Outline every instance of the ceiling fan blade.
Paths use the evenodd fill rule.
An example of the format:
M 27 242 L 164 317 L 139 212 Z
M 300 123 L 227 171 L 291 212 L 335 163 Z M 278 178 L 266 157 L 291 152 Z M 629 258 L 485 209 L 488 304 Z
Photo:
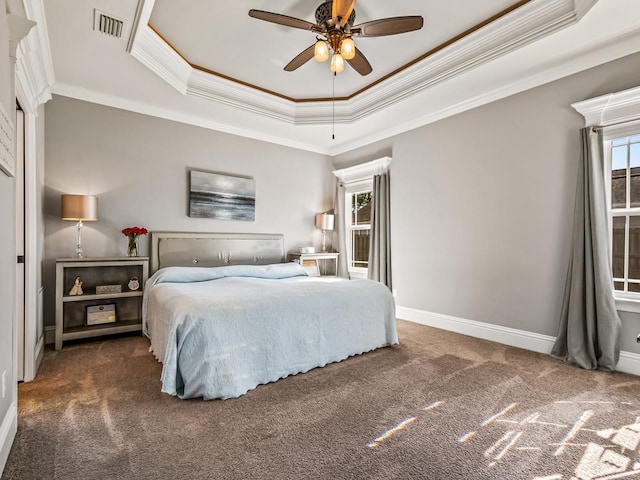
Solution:
M 290 72 L 296 70 L 314 57 L 314 53 L 315 43 L 299 54 L 287 64 L 283 69 Z
M 424 21 L 423 16 L 404 16 L 402 17 L 394 17 L 375 20 L 355 26 L 351 29 L 352 33 L 361 37 L 371 37 L 393 35 L 419 30 L 423 27 Z
M 332 1 L 332 23 L 333 25 L 337 25 L 338 21 L 338 2 L 339 1 L 336 0 Z
M 340 26 L 340 27 L 344 27 L 347 23 L 353 11 L 355 6 L 356 0 L 351 0 L 347 2 L 342 1 L 343 5 L 347 3 L 346 7 L 347 6 L 346 10 L 338 10 L 339 14 L 342 13 L 341 17 Z
M 296 18 L 280 14 L 258 10 L 250 9 L 248 13 L 251 17 L 270 22 L 289 27 L 312 31 L 321 31 L 321 29 L 318 25 Z
M 352 59 L 347 61 L 360 75 L 365 76 L 371 73 L 373 69 L 368 60 L 360 50 L 356 48 L 356 56 Z

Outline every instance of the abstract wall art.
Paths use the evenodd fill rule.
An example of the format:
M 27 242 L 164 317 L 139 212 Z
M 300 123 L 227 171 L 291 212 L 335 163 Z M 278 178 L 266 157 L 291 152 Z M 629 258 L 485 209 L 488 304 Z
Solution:
M 191 170 L 190 177 L 189 217 L 208 218 L 231 220 L 255 221 L 255 180 L 251 179 Z

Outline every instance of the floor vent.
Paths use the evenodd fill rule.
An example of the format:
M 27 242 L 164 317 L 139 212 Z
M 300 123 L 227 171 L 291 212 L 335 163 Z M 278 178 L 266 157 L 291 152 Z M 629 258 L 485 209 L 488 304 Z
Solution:
M 126 21 L 100 11 L 96 9 L 94 11 L 94 30 L 116 38 L 121 38 L 126 24 Z

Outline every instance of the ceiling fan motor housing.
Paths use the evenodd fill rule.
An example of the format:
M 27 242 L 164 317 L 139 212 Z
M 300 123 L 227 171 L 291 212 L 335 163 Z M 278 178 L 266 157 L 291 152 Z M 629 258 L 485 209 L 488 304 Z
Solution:
M 328 28 L 330 25 L 332 18 L 332 7 L 333 1 L 329 0 L 318 6 L 315 13 L 315 16 L 317 24 L 322 25 Z M 356 15 L 355 8 L 349 17 L 348 21 L 345 25 L 345 28 L 349 28 L 352 27 L 355 21 Z

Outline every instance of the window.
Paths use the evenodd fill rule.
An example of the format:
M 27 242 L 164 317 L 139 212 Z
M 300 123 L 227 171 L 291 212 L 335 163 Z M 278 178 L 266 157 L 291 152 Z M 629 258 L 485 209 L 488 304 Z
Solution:
M 609 209 L 610 238 L 616 307 L 620 311 L 640 313 L 640 146 L 640 86 L 627 90 L 611 93 L 572 104 L 573 108 L 585 117 L 585 126 L 603 125 L 604 138 L 606 195 Z
M 608 189 L 611 236 L 612 267 L 614 280 L 614 290 L 618 293 L 627 294 L 640 297 L 640 135 L 634 135 L 614 138 L 606 143 L 607 155 L 609 159 L 610 173 L 608 177 Z
M 371 219 L 372 199 L 372 190 L 370 186 L 366 189 L 348 189 L 345 205 L 350 205 L 350 217 L 347 226 L 347 251 L 349 271 L 358 272 L 366 274 L 368 268 L 368 264 L 370 241 Z
M 345 185 L 345 205 L 344 226 L 346 251 L 341 253 L 346 256 L 349 273 L 352 278 L 366 278 L 368 271 L 368 263 L 370 243 L 371 219 L 373 204 L 373 176 L 387 170 L 391 162 L 391 157 L 383 157 L 372 161 L 333 171 L 334 175 Z

